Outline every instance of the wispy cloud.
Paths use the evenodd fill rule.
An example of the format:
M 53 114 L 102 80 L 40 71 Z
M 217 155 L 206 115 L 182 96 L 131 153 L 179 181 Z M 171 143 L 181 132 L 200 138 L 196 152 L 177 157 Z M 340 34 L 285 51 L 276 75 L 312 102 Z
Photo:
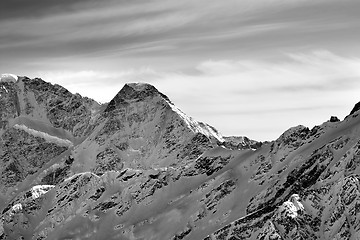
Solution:
M 221 78 L 224 82 L 235 83 L 240 83 L 242 91 L 246 90 L 251 91 L 259 91 L 263 90 L 270 91 L 292 90 L 296 91 L 309 90 L 332 90 L 340 88 L 344 89 L 349 88 L 360 87 L 360 81 L 355 80 L 360 78 L 360 58 L 339 56 L 327 50 L 317 50 L 310 53 L 297 53 L 285 54 L 284 58 L 280 60 L 267 61 L 249 60 L 209 60 L 201 63 L 195 68 L 208 78 Z
M 316 3 L 307 0 L 299 1 L 240 1 L 232 0 L 224 2 L 192 1 L 188 0 L 180 1 L 117 1 L 105 0 L 100 4 L 95 1 L 87 1 L 83 0 L 69 1 L 40 0 L 35 3 L 22 0 L 6 1 L 0 4 L 0 51 L 10 55 L 29 55 L 50 56 L 79 55 L 100 52 L 107 50 L 118 51 L 133 49 L 134 54 L 138 54 L 144 44 L 151 45 L 154 54 L 166 51 L 161 45 L 168 45 L 169 54 L 181 54 L 185 50 L 198 49 L 203 54 L 210 50 L 217 51 L 230 50 L 234 51 L 234 47 L 240 50 L 254 50 L 255 46 L 260 47 L 272 47 L 274 43 L 286 45 L 298 40 L 296 34 L 312 34 L 311 39 L 316 44 L 319 37 L 317 32 L 339 29 L 345 29 L 358 23 L 355 18 L 352 9 L 360 5 L 353 1 L 340 4 L 335 1 L 320 1 Z M 339 10 L 351 14 L 329 14 Z M 282 42 L 278 42 L 278 38 L 282 38 Z M 341 38 L 337 34 L 334 38 Z

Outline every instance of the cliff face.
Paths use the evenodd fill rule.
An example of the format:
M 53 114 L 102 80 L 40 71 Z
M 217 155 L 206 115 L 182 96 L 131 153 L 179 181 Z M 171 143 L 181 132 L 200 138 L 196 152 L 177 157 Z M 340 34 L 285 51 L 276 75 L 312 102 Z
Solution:
M 301 126 L 291 128 L 274 141 L 262 144 L 244 137 L 223 137 L 211 126 L 195 121 L 182 112 L 163 94 L 150 84 L 126 84 L 109 104 L 99 105 L 93 100 L 72 94 L 61 86 L 49 84 L 40 79 L 20 78 L 16 81 L 4 81 L 0 82 L 1 140 L 0 156 L 1 166 L 1 210 L 0 239 L 304 239 L 353 239 L 360 236 L 360 194 L 359 175 L 360 117 L 355 110 L 343 121 L 330 121 L 311 129 Z
M 72 147 L 86 135 L 85 131 L 89 125 L 90 118 L 100 107 L 95 101 L 72 94 L 62 87 L 57 85 L 53 85 L 40 79 L 30 79 L 25 77 L 21 77 L 16 81 L 0 81 L 0 113 L 1 117 L 0 140 L 0 165 L 1 177 L 0 194 L 2 201 L 7 201 L 28 187 L 25 183 L 31 182 L 41 173 L 43 169 L 50 166 L 56 162 L 58 157 L 65 153 L 69 154 Z

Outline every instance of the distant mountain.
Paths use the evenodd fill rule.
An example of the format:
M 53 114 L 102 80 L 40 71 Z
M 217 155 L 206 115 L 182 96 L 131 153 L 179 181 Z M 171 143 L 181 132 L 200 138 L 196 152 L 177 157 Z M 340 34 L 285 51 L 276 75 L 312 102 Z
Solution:
M 16 82 L 18 80 L 18 76 L 15 76 L 17 75 L 6 73 L 8 74 L 1 74 L 0 77 L 0 82 Z
M 109 103 L 100 104 L 93 100 L 70 92 L 61 86 L 48 83 L 40 79 L 5 75 L 0 82 L 0 182 L 0 239 L 356 239 L 360 234 L 360 205 L 359 164 L 360 124 L 359 107 L 355 107 L 343 122 L 335 117 L 312 129 L 300 125 L 287 130 L 277 140 L 261 143 L 243 136 L 224 137 L 213 127 L 193 119 L 177 108 L 171 100 L 148 83 L 130 83 L 125 85 Z

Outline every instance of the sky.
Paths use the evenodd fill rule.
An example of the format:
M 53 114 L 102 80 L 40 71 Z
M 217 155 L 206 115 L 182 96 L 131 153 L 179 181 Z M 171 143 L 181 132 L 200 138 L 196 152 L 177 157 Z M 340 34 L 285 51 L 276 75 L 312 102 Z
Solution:
M 333 115 L 343 119 L 360 99 L 360 0 L 222 0 L 101 0 L 0 0 L 0 73 L 10 73 L 31 78 L 40 77 L 46 81 L 62 85 L 72 92 L 87 96 L 103 103 L 110 101 L 126 82 L 146 82 L 152 84 L 169 97 L 177 106 L 194 119 L 205 122 L 215 127 L 225 136 L 233 135 L 244 136 L 261 141 L 277 139 L 286 129 L 302 124 L 310 128 L 326 121 Z

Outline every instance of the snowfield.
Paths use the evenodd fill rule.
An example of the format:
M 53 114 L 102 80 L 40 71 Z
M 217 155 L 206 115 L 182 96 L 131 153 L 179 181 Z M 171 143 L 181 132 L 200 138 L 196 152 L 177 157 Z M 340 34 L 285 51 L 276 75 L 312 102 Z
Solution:
M 46 133 L 32 129 L 24 125 L 15 124 L 13 127 L 16 129 L 22 130 L 36 137 L 40 137 L 44 139 L 49 142 L 57 144 L 62 146 L 71 147 L 73 146 L 73 143 L 70 141 L 66 139 L 62 139 L 55 136 L 50 135 Z

